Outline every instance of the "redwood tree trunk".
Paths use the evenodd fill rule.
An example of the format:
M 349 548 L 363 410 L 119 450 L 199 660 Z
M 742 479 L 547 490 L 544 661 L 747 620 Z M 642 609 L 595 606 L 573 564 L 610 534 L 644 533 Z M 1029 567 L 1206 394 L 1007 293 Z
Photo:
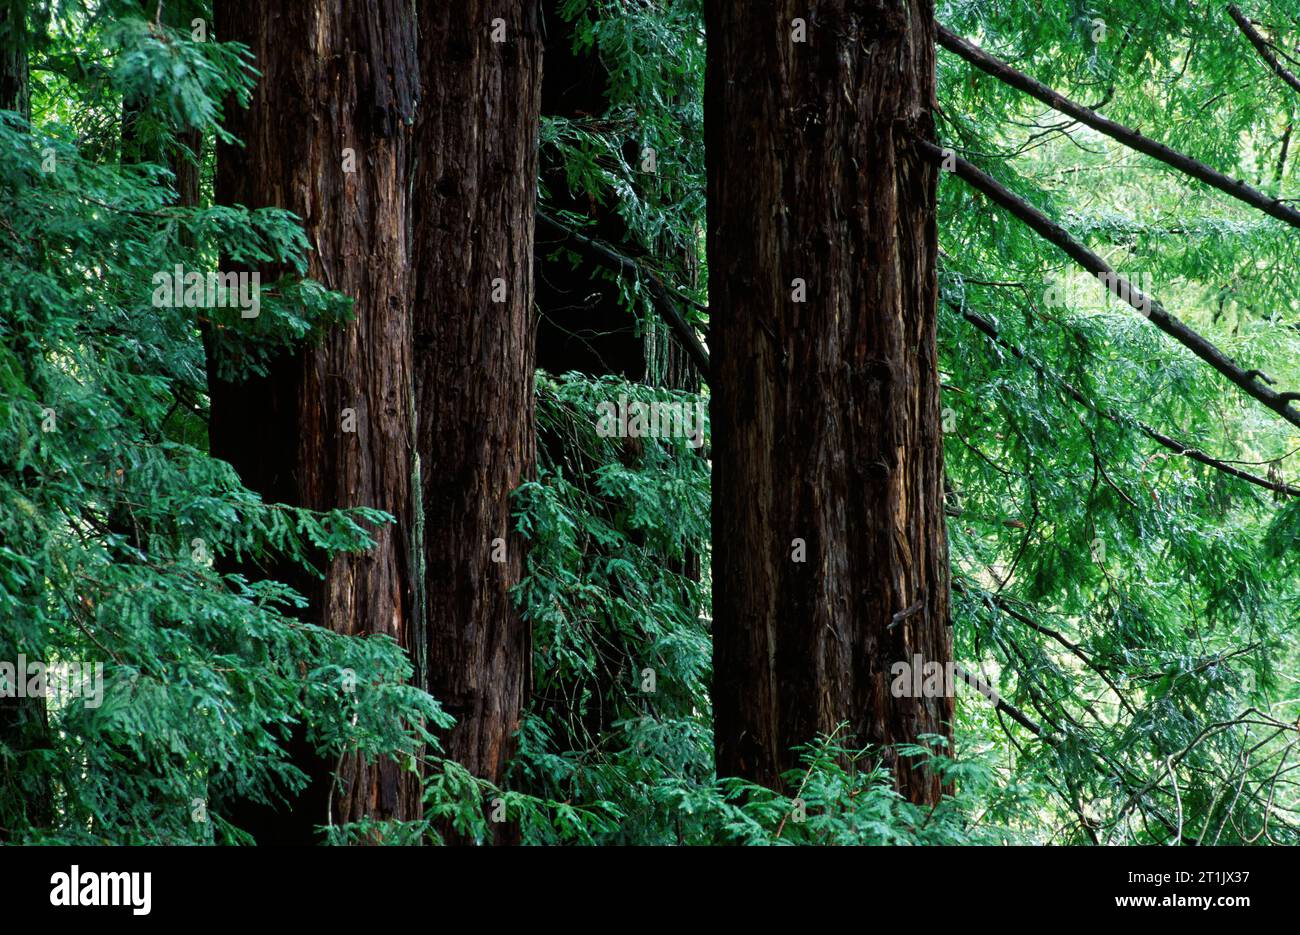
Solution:
M 443 744 L 447 755 L 480 776 L 497 782 L 511 753 L 526 693 L 531 653 L 529 633 L 510 593 L 522 573 L 523 545 L 511 518 L 511 492 L 531 474 L 534 465 L 533 380 L 535 357 L 532 274 L 542 50 L 535 0 L 467 0 L 458 4 L 419 4 L 422 101 L 416 132 L 413 301 L 418 435 L 423 512 L 426 687 L 458 721 Z
M 211 444 L 213 455 L 232 461 L 246 484 L 268 499 L 319 509 L 368 505 L 391 513 L 398 522 L 373 530 L 378 545 L 364 554 L 343 555 L 330 562 L 324 582 L 289 573 L 284 577 L 308 595 L 311 619 L 340 633 L 389 636 L 410 647 L 414 608 L 411 552 L 413 447 L 411 333 L 408 305 L 408 127 L 414 116 L 417 85 L 414 13 L 403 0 L 216 0 L 214 25 L 221 39 L 247 43 L 261 72 L 249 109 L 232 108 L 230 128 L 244 146 L 219 146 L 216 190 L 219 203 L 289 208 L 301 217 L 311 245 L 309 276 L 354 298 L 355 321 L 331 331 L 322 343 L 277 359 L 268 377 L 233 384 L 212 380 Z M 332 811 L 336 821 L 418 817 L 420 806 L 417 784 L 393 762 L 367 764 L 350 758 L 343 763 Z M 314 790 L 287 821 L 323 825 L 326 815 L 320 793 L 330 780 L 318 762 L 312 766 Z M 270 821 L 272 839 L 300 837 L 301 827 L 284 834 Z M 278 271 L 263 270 L 264 284 Z
M 952 697 L 892 697 L 890 664 L 914 659 L 943 663 L 951 657 L 935 324 L 935 171 L 910 148 L 911 138 L 931 135 L 934 64 L 932 0 L 778 0 L 759 9 L 744 0 L 706 0 L 708 51 L 706 89 L 714 482 L 713 521 L 716 740 L 718 771 L 779 787 L 781 773 L 799 765 L 792 748 L 847 721 L 852 742 L 890 744 L 949 732 Z M 935 802 L 941 790 L 937 778 L 912 762 L 894 764 L 898 788 L 913 802 Z M 793 561 L 796 538 L 805 541 L 806 562 Z M 805 282 L 805 302 L 796 301 L 797 279 Z

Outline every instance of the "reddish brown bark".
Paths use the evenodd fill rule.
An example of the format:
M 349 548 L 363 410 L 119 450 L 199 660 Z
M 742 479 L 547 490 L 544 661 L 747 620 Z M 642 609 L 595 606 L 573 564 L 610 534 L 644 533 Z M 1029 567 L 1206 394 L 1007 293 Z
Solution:
M 233 384 L 212 379 L 212 453 L 233 463 L 248 486 L 272 500 L 316 508 L 370 506 L 394 515 L 398 523 L 373 530 L 377 545 L 366 553 L 340 556 L 329 563 L 324 583 L 279 570 L 311 599 L 310 618 L 343 634 L 392 636 L 406 647 L 412 645 L 414 603 L 411 553 L 413 453 L 411 331 L 407 300 L 408 240 L 408 136 L 416 101 L 415 23 L 412 7 L 398 0 L 330 0 L 265 3 L 260 0 L 216 0 L 214 26 L 222 40 L 248 44 L 260 73 L 249 109 L 231 109 L 229 127 L 244 146 L 219 146 L 216 190 L 219 203 L 288 208 L 300 216 L 311 244 L 309 276 L 354 299 L 355 321 L 331 331 L 321 344 L 277 359 L 267 377 Z M 394 763 L 365 764 L 351 757 L 343 763 L 332 808 L 334 821 L 416 817 L 420 810 L 417 784 Z M 312 791 L 294 808 L 293 823 L 324 824 L 330 764 L 314 763 Z M 277 840 L 282 822 L 267 819 L 268 833 Z M 346 430 L 344 409 L 355 415 L 355 433 Z M 345 166 L 344 149 L 354 152 L 355 166 Z M 263 270 L 264 284 L 279 271 Z
M 523 543 L 511 518 L 511 492 L 530 475 L 534 465 L 533 404 L 534 338 L 532 268 L 542 50 L 536 4 L 530 0 L 468 0 L 462 4 L 420 4 L 421 114 L 416 131 L 418 162 L 414 182 L 414 328 L 425 569 L 423 653 L 428 689 L 458 721 L 443 744 L 447 754 L 481 777 L 498 782 L 512 749 L 528 685 L 530 636 L 510 593 L 522 573 Z
M 846 722 L 852 742 L 890 744 L 948 732 L 952 698 L 892 697 L 890 666 L 919 654 L 929 663 L 951 659 L 935 326 L 935 168 L 910 147 L 913 136 L 929 137 L 935 77 L 931 0 L 781 0 L 758 7 L 740 0 L 707 0 L 708 48 L 706 90 L 712 379 L 715 704 L 718 771 L 779 787 L 781 773 L 799 765 L 791 748 Z M 934 801 L 940 793 L 938 778 L 904 759 L 894 765 L 898 787 L 911 801 Z M 806 563 L 791 561 L 794 539 L 806 542 Z M 806 283 L 806 302 L 792 300 L 795 278 Z M 806 25 L 806 42 L 793 41 L 798 19 Z

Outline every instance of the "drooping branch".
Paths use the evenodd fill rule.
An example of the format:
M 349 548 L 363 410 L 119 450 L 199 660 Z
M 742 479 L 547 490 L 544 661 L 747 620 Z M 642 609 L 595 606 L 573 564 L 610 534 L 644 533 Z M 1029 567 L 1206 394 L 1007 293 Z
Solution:
M 1100 281 L 1115 295 L 1151 321 L 1156 327 L 1177 341 L 1254 399 L 1292 424 L 1300 427 L 1300 412 L 1290 405 L 1295 394 L 1275 392 L 1262 382 L 1263 375 L 1257 370 L 1246 371 L 1220 349 L 1163 308 L 1157 300 L 1143 293 L 1116 272 L 1097 254 L 1072 237 L 1063 227 L 966 160 L 924 139 L 917 144 L 921 151 L 941 165 L 949 162 L 958 176 L 1025 223 L 1039 235 L 1059 248 Z
M 1054 374 L 1001 336 L 994 325 L 982 316 L 949 302 L 950 306 L 988 338 L 1031 367 L 1039 376 L 1052 379 L 1059 384 L 1066 394 L 1078 404 L 1117 424 L 1124 424 L 1124 418 L 1113 410 L 1098 406 L 1068 381 Z M 1292 496 L 1300 496 L 1300 487 L 1282 482 L 1275 482 L 1243 470 L 1165 435 L 1140 420 L 1132 420 L 1137 428 L 1149 438 L 1173 452 L 1232 476 L 1276 493 Z
M 1020 611 L 1008 600 L 1002 596 L 985 592 L 977 592 L 967 587 L 959 580 L 954 580 L 952 586 L 954 592 L 978 598 L 1031 629 L 1050 637 L 1069 651 L 1087 667 L 1101 678 L 1111 690 L 1121 705 L 1131 713 L 1137 713 L 1125 695 L 1107 672 L 1083 651 L 1082 647 L 1057 630 L 1042 624 Z
M 636 261 L 566 226 L 543 212 L 538 212 L 536 216 L 538 223 L 548 228 L 568 241 L 577 249 L 628 274 L 641 279 L 647 283 L 656 309 L 673 331 L 691 357 L 706 383 L 709 377 L 709 360 L 708 355 L 694 330 L 681 314 L 675 297 L 659 278 Z
M 1273 51 L 1268 41 L 1257 30 L 1236 4 L 1230 4 L 1227 9 L 1229 14 L 1257 51 L 1261 57 L 1279 77 L 1295 91 L 1300 92 L 1300 79 L 1283 65 Z
M 1134 149 L 1160 161 L 1239 200 L 1295 227 L 1300 227 L 1300 211 L 1188 156 L 1143 135 L 1139 132 L 1102 116 L 1094 111 L 1065 97 L 1051 88 L 1020 72 L 976 46 L 938 25 L 937 38 L 939 44 L 989 74 L 1084 124 Z
M 1047 743 L 1053 745 L 1058 741 L 1054 736 L 1049 734 L 1021 710 L 1007 702 L 980 677 L 969 672 L 959 664 L 954 663 L 954 671 L 958 678 L 989 700 L 997 710 L 1006 714 L 1013 720 Z
M 1287 730 L 1295 730 L 1294 725 L 1278 721 L 1253 706 L 1245 709 L 1235 718 L 1205 725 L 1187 745 L 1170 756 L 1164 758 L 1164 762 L 1171 773 L 1173 766 L 1181 761 L 1199 744 L 1205 740 L 1221 732 L 1243 724 L 1273 726 Z M 1132 792 L 1118 812 L 1113 826 L 1107 838 L 1107 844 L 1124 818 L 1140 801 L 1159 785 L 1160 779 L 1154 779 Z

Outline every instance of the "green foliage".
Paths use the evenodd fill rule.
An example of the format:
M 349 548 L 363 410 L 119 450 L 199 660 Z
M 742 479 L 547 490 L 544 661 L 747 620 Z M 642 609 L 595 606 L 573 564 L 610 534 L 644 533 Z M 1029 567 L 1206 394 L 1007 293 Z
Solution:
M 954 578 L 964 585 L 955 609 L 958 658 L 979 662 L 1004 697 L 1035 715 L 1050 744 L 1005 724 L 1005 775 L 1050 787 L 1054 840 L 1230 843 L 1296 839 L 1286 812 L 1297 800 L 1284 775 L 1297 713 L 1279 675 L 1296 664 L 1297 587 L 1289 567 L 1295 504 L 1162 448 L 1141 431 L 1140 422 L 1275 482 L 1293 479 L 1297 434 L 1168 340 L 1012 217 L 991 207 L 956 179 L 944 178 L 940 195 L 941 358 L 952 430 L 946 449 Z M 940 136 L 1051 216 L 1248 368 L 1260 368 L 1287 389 L 1300 384 L 1294 289 L 1296 232 L 1050 111 L 940 51 Z M 939 20 L 1075 100 L 1102 104 L 1106 114 L 1266 190 L 1280 190 L 1294 172 L 1277 147 L 1293 103 L 1285 86 L 1262 79 L 1263 67 L 1222 8 L 1170 3 L 994 4 L 953 2 L 940 5 Z M 1283 30 L 1295 28 L 1282 5 L 1257 4 L 1252 12 Z M 963 319 L 969 310 L 996 324 L 1001 347 Z M 967 729 L 992 730 L 988 713 L 961 707 Z M 1081 407 L 1067 385 L 1091 402 Z
M 369 547 L 372 529 L 392 518 L 371 509 L 320 513 L 264 502 L 206 450 L 206 369 L 203 330 L 214 344 L 237 346 L 230 373 L 258 371 L 271 351 L 314 336 L 347 314 L 347 300 L 301 278 L 307 244 L 294 218 L 281 211 L 176 206 L 169 171 L 152 163 L 124 165 L 101 157 L 115 147 L 101 136 L 85 140 L 57 118 L 83 89 L 91 111 L 130 99 L 162 127 L 194 126 L 216 135 L 221 96 L 250 86 L 242 50 L 125 19 L 84 27 L 95 49 L 63 50 L 106 83 L 52 79 L 59 105 L 53 107 L 36 89 L 33 126 L 11 112 L 0 115 L 0 480 L 0 660 L 102 666 L 98 704 L 77 697 L 8 699 L 0 716 L 19 729 L 0 740 L 0 838 L 23 842 L 205 843 L 243 840 L 216 804 L 237 797 L 272 803 L 300 787 L 306 779 L 286 754 L 285 740 L 297 725 L 322 754 L 412 755 L 430 741 L 426 728 L 449 723 L 431 697 L 409 686 L 410 663 L 392 640 L 346 638 L 296 618 L 305 600 L 283 583 L 228 570 L 289 561 L 308 568 L 320 557 Z M 242 320 L 237 309 L 157 308 L 151 303 L 153 274 L 174 268 L 213 270 L 219 256 L 238 262 L 273 262 L 297 273 L 264 290 L 260 317 Z M 33 809 L 32 803 L 49 797 L 54 809 Z
M 619 832 L 643 825 L 647 834 L 666 820 L 662 806 L 638 792 L 665 768 L 672 777 L 698 782 L 711 770 L 708 687 L 710 647 L 704 612 L 706 594 L 691 569 L 697 569 L 708 542 L 708 465 L 685 438 L 626 439 L 599 434 L 598 405 L 613 400 L 676 402 L 694 407 L 697 396 L 609 379 L 589 380 L 573 373 L 559 380 L 538 374 L 537 420 L 543 456 L 538 478 L 517 492 L 519 527 L 530 539 L 526 573 L 516 593 L 534 632 L 534 712 L 522 733 L 521 778 L 556 799 L 580 801 L 613 800 L 620 812 Z
M 452 723 L 434 699 L 410 686 L 411 666 L 392 640 L 343 637 L 306 622 L 304 597 L 260 568 L 318 570 L 327 556 L 367 548 L 386 515 L 367 509 L 319 513 L 264 501 L 207 452 L 207 380 L 263 373 L 271 356 L 348 319 L 349 301 L 304 278 L 308 245 L 296 218 L 280 210 L 178 205 L 173 173 L 185 130 L 228 143 L 223 108 L 246 101 L 253 81 L 248 50 L 148 18 L 136 2 L 31 5 L 31 116 L 0 112 L 0 659 L 103 664 L 102 701 L 0 702 L 0 839 L 17 842 L 220 843 L 248 841 L 223 812 L 232 798 L 279 803 L 306 781 L 285 750 L 295 728 L 327 758 L 389 756 L 424 776 L 425 819 L 328 826 L 330 843 L 493 840 L 503 812 L 525 842 L 601 844 L 1296 843 L 1295 738 L 1300 500 L 1271 493 L 1157 445 L 1143 424 L 1275 482 L 1295 482 L 1300 438 L 1071 267 L 1064 256 L 951 176 L 939 186 L 940 352 L 957 660 L 998 689 L 1004 708 L 962 688 L 951 750 L 935 737 L 891 753 L 928 759 L 951 792 L 933 809 L 900 799 L 874 751 L 841 732 L 811 741 L 780 793 L 714 775 L 710 697 L 709 452 L 682 439 L 602 436 L 596 407 L 618 399 L 699 405 L 704 395 L 584 374 L 537 375 L 538 474 L 516 493 L 516 521 L 531 545 L 517 599 L 534 632 L 533 695 L 508 776 L 496 787 L 442 756 L 431 733 Z M 1214 342 L 1285 389 L 1300 389 L 1300 307 L 1289 275 L 1300 260 L 1295 231 L 1052 113 L 941 50 L 937 136 L 1029 200 Z M 1170 0 L 945 0 L 939 21 L 1064 93 L 1281 198 L 1295 189 L 1294 96 L 1263 67 L 1221 7 Z M 704 302 L 708 270 L 695 269 L 704 223 L 703 30 L 699 0 L 565 0 L 577 47 L 598 54 L 611 78 L 603 112 L 543 120 L 542 146 L 572 193 L 613 209 L 626 225 L 625 251 L 681 295 Z M 255 319 L 231 309 L 154 308 L 153 276 L 175 268 L 277 267 Z M 1259 0 L 1248 9 L 1284 51 L 1300 34 L 1291 2 Z M 644 284 L 619 277 L 624 304 L 653 327 Z M 966 312 L 993 323 L 999 342 L 973 327 Z M 542 187 L 543 208 L 571 202 Z
M 1052 247 L 953 178 L 940 185 L 941 352 L 953 570 L 957 656 L 1040 726 L 1037 737 L 973 692 L 958 696 L 957 748 L 970 750 L 955 775 L 955 803 L 1011 840 L 1223 843 L 1295 839 L 1288 811 L 1297 801 L 1285 772 L 1297 712 L 1279 674 L 1294 668 L 1300 592 L 1295 581 L 1296 505 L 1158 446 L 1140 428 L 1142 423 L 1276 482 L 1290 479 L 1300 438 L 1116 301 Z M 692 615 L 660 610 L 636 637 L 610 596 L 626 585 L 609 567 L 634 575 L 636 595 L 671 593 L 660 581 L 683 535 L 704 555 L 708 531 L 683 528 L 691 497 L 678 510 L 653 489 L 680 470 L 637 461 L 591 434 L 589 394 L 606 399 L 615 388 L 565 377 L 560 410 L 541 388 L 539 421 L 568 411 L 567 468 L 525 493 L 538 560 L 522 593 L 539 630 L 541 684 L 551 691 L 524 730 L 523 776 L 560 796 L 620 803 L 619 841 L 693 842 L 770 836 L 790 807 L 767 792 L 726 795 L 713 779 L 707 698 L 638 696 L 634 670 L 670 624 L 688 648 L 659 679 L 671 689 L 708 670 L 706 634 L 692 629 L 696 595 L 684 589 Z M 1053 217 L 1225 350 L 1291 389 L 1299 385 L 1296 299 L 1288 274 L 1296 262 L 1296 232 L 1065 120 L 943 51 L 939 52 L 939 137 Z M 1223 10 L 1171 2 L 1014 4 L 952 1 L 937 9 L 939 20 L 1068 95 L 1268 191 L 1286 192 L 1295 161 L 1284 156 L 1294 101 L 1266 73 Z M 693 4 L 620 5 L 576 0 L 565 8 L 615 77 L 606 114 L 546 124 L 543 141 L 565 155 L 570 187 L 616 203 L 639 245 L 666 263 L 654 232 L 672 229 L 678 248 L 705 224 L 698 201 L 655 202 L 622 156 L 630 125 L 671 123 L 669 101 L 699 101 L 698 11 Z M 672 32 L 676 60 L 693 63 L 695 79 L 678 83 L 671 68 L 628 55 Z M 696 124 L 682 120 L 689 187 L 703 191 Z M 659 504 L 660 551 L 644 552 L 657 533 L 627 524 L 639 501 Z M 1285 37 L 1298 26 L 1284 3 L 1247 10 Z M 968 310 L 994 323 L 1005 345 L 996 345 L 964 319 Z M 872 840 L 825 817 L 824 840 Z M 627 479 L 612 505 L 597 480 L 613 474 Z M 693 282 L 667 263 L 663 270 L 685 291 Z M 875 840 L 909 823 L 896 812 Z M 570 724 L 556 713 L 601 711 Z
M 564 0 L 559 9 L 565 23 L 552 26 L 573 31 L 575 51 L 596 54 L 608 74 L 607 109 L 602 113 L 571 118 L 544 116 L 540 145 L 564 167 L 568 188 L 602 205 L 611 204 L 626 225 L 633 255 L 646 255 L 648 266 L 682 290 L 702 299 L 706 282 L 683 269 L 683 259 L 702 253 L 705 190 L 703 128 L 704 44 L 699 0 L 659 0 L 653 3 L 626 4 L 615 0 Z M 543 178 L 539 198 L 548 207 L 551 197 Z M 652 150 L 653 171 L 644 168 Z M 581 226 L 583 217 L 568 219 Z
M 708 463 L 686 438 L 618 438 L 600 434 L 599 405 L 612 400 L 696 404 L 697 395 L 573 373 L 558 379 L 538 373 L 537 421 L 544 454 L 538 478 L 517 492 L 518 527 L 531 539 L 526 574 L 516 593 L 534 632 L 534 702 L 521 733 L 521 751 L 506 784 L 573 807 L 576 816 L 590 819 L 582 837 L 601 844 L 954 843 L 1013 839 L 1001 820 L 1022 788 L 993 789 L 993 770 L 977 756 L 950 758 L 927 746 L 900 750 L 900 754 L 926 757 L 961 791 L 933 809 L 912 805 L 898 795 L 878 756 L 829 737 L 810 745 L 804 753 L 805 769 L 791 774 L 789 795 L 714 774 L 709 686 L 711 675 L 707 580 L 698 576 L 708 549 Z M 558 841 L 553 826 L 538 824 L 524 838 L 537 844 Z

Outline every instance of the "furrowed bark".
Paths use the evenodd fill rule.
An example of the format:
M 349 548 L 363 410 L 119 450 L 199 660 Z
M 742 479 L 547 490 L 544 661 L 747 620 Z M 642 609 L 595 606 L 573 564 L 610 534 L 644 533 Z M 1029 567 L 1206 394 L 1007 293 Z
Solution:
M 931 135 L 934 82 L 933 9 L 929 0 L 778 1 L 759 10 L 741 0 L 709 0 L 705 5 L 708 44 L 706 108 L 712 380 L 715 743 L 719 776 L 741 776 L 776 789 L 799 761 L 794 748 L 847 723 L 849 742 L 882 746 L 901 793 L 914 802 L 936 802 L 943 791 L 938 777 L 914 760 L 894 756 L 888 745 L 949 732 L 952 697 L 893 697 L 890 674 L 895 662 L 945 663 L 952 658 L 936 344 L 935 171 L 908 140 Z M 804 542 L 806 562 L 795 561 L 796 539 Z M 803 27 L 807 42 L 791 41 Z
M 1243 33 L 1255 48 L 1262 59 L 1279 77 L 1295 91 L 1300 92 L 1300 78 L 1283 66 L 1264 37 L 1257 30 L 1236 4 L 1230 4 L 1227 9 L 1229 14 Z
M 939 44 L 992 76 L 1125 145 L 1160 161 L 1251 206 L 1293 226 L 1300 227 L 1300 211 L 1194 159 L 1073 101 L 1034 79 L 1022 73 L 939 25 L 936 30 Z
M 418 161 L 413 184 L 415 236 L 413 290 L 418 426 L 426 570 L 424 636 L 428 689 L 458 721 L 443 744 L 448 755 L 482 778 L 498 783 L 512 753 L 529 682 L 531 636 L 509 592 L 522 575 L 524 544 L 511 517 L 511 494 L 533 472 L 535 456 L 532 419 L 535 358 L 532 273 L 542 46 L 535 2 L 470 0 L 461 4 L 420 4 L 419 13 L 422 104 L 416 131 Z
M 309 276 L 354 298 L 355 320 L 328 333 L 321 343 L 277 358 L 267 376 L 230 384 L 211 377 L 211 453 L 234 464 L 246 484 L 267 499 L 318 509 L 366 506 L 388 511 L 398 522 L 372 530 L 377 545 L 366 553 L 340 555 L 328 564 L 323 583 L 286 567 L 273 572 L 309 596 L 309 618 L 342 634 L 390 636 L 409 649 L 414 634 L 412 560 L 408 540 L 412 523 L 411 329 L 407 303 L 408 237 L 407 179 L 408 131 L 416 100 L 415 24 L 409 5 L 399 0 L 321 0 L 268 4 L 255 0 L 215 0 L 215 27 L 222 39 L 246 43 L 261 73 L 248 109 L 233 108 L 228 126 L 244 146 L 219 145 L 216 187 L 218 203 L 284 207 L 299 215 L 313 249 L 309 256 Z M 393 762 L 368 763 L 348 755 L 334 777 L 298 737 L 294 747 L 314 782 L 288 815 L 271 814 L 253 807 L 243 813 L 264 840 L 301 842 L 312 839 L 312 825 L 361 819 L 415 819 L 421 811 L 417 778 Z M 281 271 L 262 270 L 264 283 Z
M 1065 229 L 966 160 L 926 140 L 917 140 L 918 148 L 935 162 L 941 164 L 948 158 L 953 162 L 955 174 L 1021 220 L 1042 237 L 1060 249 L 1098 279 L 1113 293 L 1251 397 L 1292 424 L 1300 427 L 1300 413 L 1290 405 L 1291 395 L 1274 392 L 1260 381 L 1262 374 L 1256 370 L 1246 371 L 1217 347 L 1164 309 L 1159 302 L 1143 293 L 1114 271 L 1101 257 L 1073 238 Z

